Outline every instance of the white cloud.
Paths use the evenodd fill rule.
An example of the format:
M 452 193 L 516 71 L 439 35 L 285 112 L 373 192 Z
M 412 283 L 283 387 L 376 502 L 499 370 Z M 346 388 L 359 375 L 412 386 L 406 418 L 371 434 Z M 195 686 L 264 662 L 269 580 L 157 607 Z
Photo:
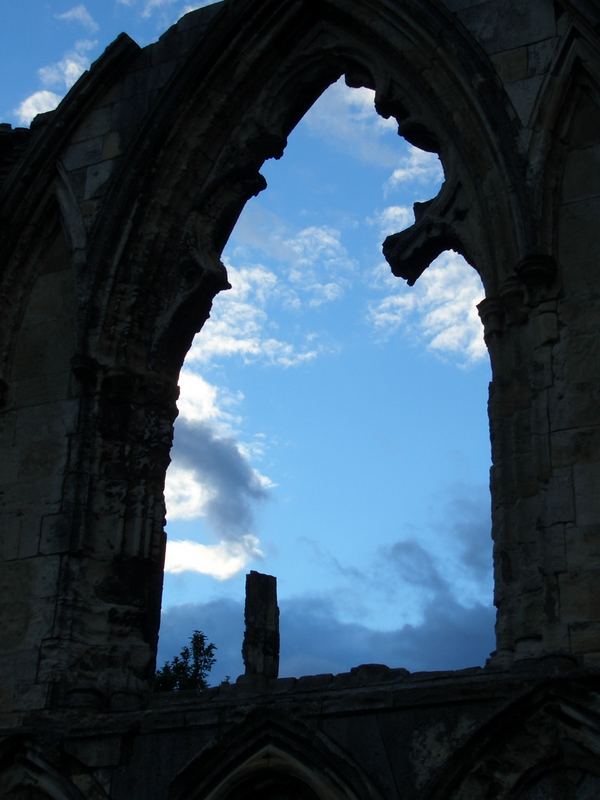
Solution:
M 290 342 L 279 339 L 270 332 L 270 322 L 266 307 L 275 297 L 282 298 L 286 292 L 280 291 L 278 278 L 274 273 L 259 265 L 238 268 L 228 264 L 229 278 L 233 288 L 223 296 L 216 298 L 210 318 L 196 337 L 187 357 L 187 364 L 206 365 L 218 359 L 239 357 L 246 363 L 257 361 L 285 367 L 295 366 L 315 359 L 323 349 L 308 340 L 300 347 Z
M 89 40 L 79 40 L 75 45 L 73 49 L 66 53 L 61 60 L 53 64 L 42 67 L 38 71 L 39 78 L 45 86 L 52 87 L 64 87 L 67 91 L 88 67 L 90 63 L 89 51 L 96 47 L 97 42 Z
M 419 149 L 409 144 L 407 155 L 402 157 L 399 164 L 394 170 L 387 182 L 388 190 L 396 189 L 403 184 L 410 182 L 433 184 L 440 184 L 444 178 L 443 169 L 439 157 L 434 153 L 430 153 Z
M 24 125 L 29 125 L 33 118 L 38 114 L 53 110 L 61 100 L 61 96 L 49 90 L 40 90 L 35 92 L 23 100 L 14 112 L 19 120 Z
M 89 66 L 90 60 L 89 52 L 96 47 L 97 42 L 85 39 L 76 42 L 72 50 L 68 51 L 59 62 L 38 69 L 38 76 L 44 86 L 61 90 L 60 94 L 48 88 L 36 91 L 23 100 L 14 112 L 21 123 L 29 124 L 36 115 L 54 109 L 61 100 L 65 93 Z
M 179 416 L 175 426 L 176 442 L 173 453 L 173 462 L 166 474 L 165 495 L 169 521 L 206 517 L 214 506 L 218 486 L 223 482 L 208 481 L 198 471 L 191 458 L 185 465 L 178 456 L 179 437 L 196 433 L 195 426 L 200 426 L 205 433 L 202 439 L 203 446 L 222 452 L 224 442 L 232 448 L 232 470 L 239 475 L 240 465 L 247 485 L 254 486 L 259 491 L 273 488 L 274 484 L 269 478 L 250 465 L 250 461 L 262 457 L 264 449 L 264 437 L 258 434 L 249 442 L 238 441 L 242 417 L 234 412 L 244 398 L 241 392 L 235 393 L 210 383 L 197 373 L 184 368 L 179 377 L 180 396 L 177 403 Z
M 169 521 L 195 519 L 205 516 L 207 505 L 215 494 L 205 484 L 199 481 L 195 470 L 181 467 L 175 462 L 170 465 L 166 475 L 165 488 L 165 500 L 168 512 Z
M 414 214 L 411 206 L 407 206 L 391 205 L 377 212 L 367 219 L 368 224 L 378 227 L 379 235 L 383 238 L 389 235 L 400 231 L 414 224 Z
M 234 231 L 233 238 L 234 246 L 233 253 L 237 260 L 249 260 L 254 257 L 264 258 L 275 264 L 278 272 L 276 290 L 271 294 L 284 306 L 299 310 L 304 305 L 315 307 L 340 299 L 348 286 L 350 277 L 358 268 L 358 262 L 351 257 L 342 240 L 342 231 L 329 225 L 312 225 L 293 232 L 275 213 L 265 211 L 257 202 L 246 209 Z
M 245 535 L 238 541 L 221 541 L 215 545 L 206 545 L 187 540 L 171 540 L 167 542 L 165 565 L 165 572 L 175 574 L 185 572 L 195 572 L 208 575 L 222 581 L 230 578 L 244 569 L 251 560 L 263 556 L 258 538 L 251 535 Z
M 398 281 L 396 290 L 370 307 L 370 320 L 377 331 L 387 337 L 402 327 L 411 331 L 427 344 L 427 348 L 441 355 L 457 358 L 464 366 L 483 359 L 487 352 L 483 337 L 483 329 L 475 306 L 485 294 L 479 276 L 459 255 L 453 252 L 445 252 L 433 262 L 411 289 Z
M 210 383 L 197 373 L 184 368 L 181 372 L 179 378 L 180 395 L 177 404 L 180 417 L 190 422 L 209 422 L 223 433 L 230 434 L 233 426 L 240 423 L 242 419 L 230 411 L 244 399 L 241 392 L 234 393 Z
M 77 22 L 92 32 L 96 31 L 100 28 L 98 24 L 91 15 L 84 4 L 80 4 L 63 13 L 55 14 L 55 18 L 62 21 L 71 22 Z

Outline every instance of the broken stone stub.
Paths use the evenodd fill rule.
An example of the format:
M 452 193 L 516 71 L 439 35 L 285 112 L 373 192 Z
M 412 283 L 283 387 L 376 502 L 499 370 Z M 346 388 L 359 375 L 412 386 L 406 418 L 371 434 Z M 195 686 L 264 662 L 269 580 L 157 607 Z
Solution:
M 246 575 L 245 630 L 242 652 L 246 675 L 261 675 L 271 678 L 278 678 L 280 641 L 279 630 L 279 609 L 277 603 L 277 592 L 276 577 L 252 571 Z

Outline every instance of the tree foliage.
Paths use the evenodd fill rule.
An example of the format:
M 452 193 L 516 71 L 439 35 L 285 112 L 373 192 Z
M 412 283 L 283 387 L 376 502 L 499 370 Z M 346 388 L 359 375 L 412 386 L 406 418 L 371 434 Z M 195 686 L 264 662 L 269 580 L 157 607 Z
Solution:
M 212 643 L 208 643 L 205 634 L 196 629 L 191 636 L 189 646 L 184 646 L 179 655 L 174 657 L 172 661 L 166 661 L 162 669 L 158 670 L 155 675 L 154 688 L 158 691 L 204 690 L 208 687 L 207 678 L 216 660 L 215 655 L 216 646 Z

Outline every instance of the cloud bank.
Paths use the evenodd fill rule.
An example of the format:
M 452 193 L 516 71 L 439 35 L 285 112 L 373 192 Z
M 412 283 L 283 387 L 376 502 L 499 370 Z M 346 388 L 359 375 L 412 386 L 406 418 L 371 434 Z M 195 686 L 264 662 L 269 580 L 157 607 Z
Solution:
M 377 630 L 355 622 L 344 622 L 339 619 L 332 599 L 306 596 L 284 600 L 280 603 L 281 617 L 281 648 L 280 673 L 281 677 L 325 673 L 338 674 L 362 663 L 381 663 L 391 667 L 403 667 L 412 671 L 457 669 L 482 665 L 494 647 L 494 608 L 480 604 L 466 608 L 450 598 L 443 603 L 431 603 L 427 606 L 422 623 L 418 625 L 404 625 L 395 630 Z M 217 647 L 217 663 L 211 678 L 211 684 L 217 684 L 228 675 L 234 678 L 243 672 L 241 649 L 243 637 L 243 603 L 226 598 L 205 603 L 176 606 L 163 612 L 159 644 L 159 665 L 176 655 L 195 629 L 201 629 Z
M 346 565 L 315 542 L 314 556 L 329 563 L 332 577 L 329 590 L 319 595 L 313 593 L 281 599 L 281 676 L 342 672 L 362 663 L 380 663 L 412 670 L 447 670 L 482 665 L 494 647 L 495 611 L 491 604 L 492 588 L 489 495 L 487 489 L 460 486 L 453 489 L 453 498 L 445 505 L 436 540 L 443 536 L 448 546 L 440 550 L 434 537 L 404 538 L 378 549 L 370 563 L 360 568 Z M 235 677 L 243 671 L 240 653 L 243 634 L 243 601 L 216 599 L 206 603 L 175 606 L 163 612 L 159 653 L 160 663 L 176 654 L 195 628 L 203 630 L 219 649 L 213 683 L 217 683 L 227 675 Z M 398 625 L 365 623 L 366 616 L 361 609 L 371 604 L 386 610 L 398 608 Z M 406 604 L 415 604 L 415 597 L 419 607 L 406 614 Z M 451 512 L 455 522 L 445 524 Z

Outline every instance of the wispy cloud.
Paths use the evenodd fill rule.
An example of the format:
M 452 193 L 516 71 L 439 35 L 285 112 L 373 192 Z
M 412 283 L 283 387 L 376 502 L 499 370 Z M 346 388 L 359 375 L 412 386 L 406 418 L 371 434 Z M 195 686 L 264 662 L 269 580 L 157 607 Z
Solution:
M 394 622 L 398 625 L 420 625 L 430 604 L 449 601 L 468 607 L 492 601 L 492 570 L 491 527 L 489 489 L 485 486 L 466 486 L 461 484 L 449 486 L 441 500 L 439 517 L 407 535 L 400 535 L 397 540 L 377 547 L 369 558 L 361 557 L 360 562 L 349 563 L 340 552 L 332 552 L 323 542 L 304 537 L 299 541 L 316 568 L 327 572 L 332 595 L 336 600 L 338 617 L 348 620 L 358 620 L 381 627 L 389 627 L 389 623 L 383 623 L 379 609 L 399 605 Z
M 38 70 L 39 78 L 44 85 L 50 87 L 64 87 L 67 91 L 88 67 L 90 62 L 89 52 L 96 47 L 98 42 L 84 39 L 76 42 L 74 47 L 69 51 L 57 62 L 43 67 Z
M 439 256 L 424 273 L 413 287 L 409 288 L 397 280 L 395 290 L 371 305 L 369 313 L 370 322 L 379 335 L 389 337 L 401 328 L 412 333 L 425 343 L 428 349 L 440 355 L 450 357 L 465 365 L 471 364 L 486 358 L 487 351 L 483 338 L 483 329 L 475 306 L 484 297 L 484 290 L 478 275 L 458 254 L 448 251 Z M 376 270 L 381 276 L 381 267 Z
M 393 170 L 384 187 L 387 194 L 410 183 L 413 187 L 427 185 L 433 197 L 445 177 L 439 157 L 435 154 L 423 151 L 409 144 L 397 134 L 397 124 L 393 118 L 385 119 L 376 114 L 374 103 L 375 92 L 367 88 L 353 89 L 346 86 L 341 77 L 312 107 L 301 122 L 311 133 L 346 155 L 372 165 Z
M 304 126 L 315 136 L 351 157 L 369 164 L 390 169 L 395 167 L 398 163 L 401 141 L 394 138 L 397 125 L 393 119 L 385 119 L 376 114 L 374 107 L 374 92 L 366 88 L 349 89 L 341 78 L 321 96 L 307 113 L 300 124 Z
M 348 287 L 353 274 L 358 268 L 358 263 L 350 254 L 343 241 L 342 230 L 331 225 L 313 225 L 294 230 L 275 214 L 264 209 L 258 202 L 246 208 L 233 234 L 233 256 L 239 260 L 265 260 L 271 263 L 277 275 L 277 297 L 286 305 L 299 309 L 303 307 L 315 307 L 340 299 Z
M 408 183 L 427 184 L 441 184 L 444 178 L 443 169 L 439 158 L 435 153 L 431 153 L 418 149 L 412 145 L 408 145 L 407 154 L 400 158 L 399 164 L 393 171 L 387 182 L 387 190 L 394 190 Z
M 56 107 L 66 92 L 89 66 L 90 60 L 90 53 L 97 45 L 96 41 L 84 39 L 76 42 L 73 48 L 66 53 L 60 60 L 52 64 L 41 67 L 38 71 L 38 77 L 45 88 L 34 92 L 23 100 L 15 110 L 14 113 L 22 124 L 27 125 L 37 114 L 52 110 Z
M 78 23 L 91 32 L 95 32 L 99 30 L 99 26 L 84 4 L 79 4 L 62 13 L 55 14 L 55 18 L 61 21 Z
M 147 18 L 151 17 L 157 10 L 161 10 L 178 2 L 180 0 L 146 0 L 142 12 L 142 17 Z
M 368 225 L 375 226 L 378 230 L 378 235 L 382 238 L 411 226 L 414 222 L 414 215 L 412 206 L 404 205 L 390 205 L 381 210 L 377 210 L 372 216 L 367 219 Z
M 199 366 L 206 365 L 218 359 L 240 357 L 244 363 L 259 362 L 285 367 L 292 367 L 314 360 L 322 351 L 322 347 L 315 343 L 310 335 L 304 336 L 304 343 L 299 345 L 279 338 L 269 316 L 268 305 L 272 302 L 285 300 L 289 293 L 274 273 L 259 265 L 237 268 L 229 263 L 228 271 L 232 289 L 223 297 L 217 297 L 211 316 L 195 339 L 187 358 L 187 364 Z

